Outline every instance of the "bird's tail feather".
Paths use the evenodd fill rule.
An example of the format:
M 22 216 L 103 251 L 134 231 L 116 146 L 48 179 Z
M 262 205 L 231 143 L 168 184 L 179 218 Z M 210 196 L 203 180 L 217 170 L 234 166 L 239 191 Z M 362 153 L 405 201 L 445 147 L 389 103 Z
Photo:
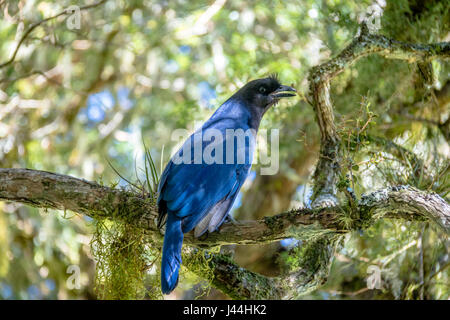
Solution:
M 168 214 L 164 239 L 163 248 L 161 274 L 161 285 L 163 294 L 168 294 L 174 290 L 178 283 L 179 271 L 181 263 L 181 251 L 183 239 L 183 233 L 181 227 L 181 220 L 173 214 L 169 213 Z

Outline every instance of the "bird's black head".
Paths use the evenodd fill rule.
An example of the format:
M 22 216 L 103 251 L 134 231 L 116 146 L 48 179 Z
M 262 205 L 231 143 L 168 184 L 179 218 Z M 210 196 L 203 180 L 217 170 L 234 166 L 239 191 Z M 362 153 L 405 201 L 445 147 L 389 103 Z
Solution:
M 236 93 L 237 96 L 247 102 L 250 106 L 259 108 L 265 111 L 271 106 L 275 104 L 282 98 L 295 96 L 296 91 L 294 88 L 280 84 L 278 78 L 274 75 L 273 75 L 266 78 L 254 80 L 249 82 Z

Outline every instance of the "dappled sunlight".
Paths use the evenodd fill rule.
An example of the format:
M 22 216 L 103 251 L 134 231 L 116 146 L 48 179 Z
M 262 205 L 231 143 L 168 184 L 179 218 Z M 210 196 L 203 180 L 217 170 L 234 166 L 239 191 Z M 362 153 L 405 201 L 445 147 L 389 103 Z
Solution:
M 433 194 L 449 202 L 450 190 L 450 103 L 450 64 L 437 49 L 413 56 L 410 46 L 394 52 L 387 47 L 373 47 L 360 58 L 346 59 L 368 47 L 341 52 L 361 35 L 363 22 L 369 36 L 380 35 L 410 44 L 430 44 L 450 41 L 449 12 L 446 1 L 368 0 L 315 0 L 256 2 L 240 0 L 182 1 L 87 1 L 77 7 L 79 15 L 67 10 L 72 1 L 0 1 L 0 168 L 27 168 L 76 177 L 119 190 L 139 203 L 127 206 L 126 219 L 137 219 L 130 210 L 155 205 L 158 180 L 170 158 L 179 150 L 186 138 L 200 128 L 216 109 L 249 81 L 276 74 L 282 83 L 296 88 L 297 96 L 274 104 L 261 121 L 252 168 L 229 213 L 238 221 L 257 221 L 246 230 L 272 236 L 279 231 L 283 236 L 266 239 L 251 247 L 210 235 L 211 239 L 192 240 L 188 234 L 185 248 L 212 248 L 211 255 L 183 251 L 182 284 L 169 295 L 163 297 L 159 287 L 161 236 L 156 230 L 154 219 L 147 223 L 150 231 L 99 215 L 87 216 L 47 203 L 46 209 L 0 201 L 0 299 L 72 299 L 121 298 L 208 299 L 229 297 L 217 290 L 210 264 L 220 248 L 210 244 L 218 238 L 241 268 L 269 277 L 282 275 L 294 268 L 305 267 L 304 257 L 321 260 L 311 253 L 317 246 L 335 244 L 335 239 L 316 236 L 314 227 L 329 215 L 335 217 L 341 233 L 349 232 L 333 256 L 328 283 L 290 298 L 335 299 L 449 299 L 448 242 L 431 221 L 359 217 L 355 213 L 363 196 L 384 188 L 396 196 L 403 191 L 388 188 L 402 185 Z M 323 210 L 315 206 L 318 185 L 327 179 L 325 172 L 314 172 L 326 157 L 333 162 L 335 193 Z M 383 288 L 367 288 L 368 266 L 378 266 L 382 272 Z M 292 209 L 306 221 L 295 222 L 308 227 L 307 241 L 300 240 L 298 226 L 287 227 L 283 221 L 293 221 Z M 324 153 L 322 146 L 336 145 L 340 153 L 334 158 Z M 333 66 L 322 64 L 338 56 L 335 73 L 326 74 Z M 286 213 L 281 225 L 271 216 Z M 225 234 L 238 227 L 227 221 Z M 200 185 L 197 193 L 206 194 L 209 186 Z M 319 107 L 330 106 L 331 119 Z M 71 281 L 79 270 L 79 282 Z M 67 193 L 71 205 L 77 200 Z M 120 282 L 130 284 L 118 289 Z M 329 132 L 333 139 L 323 139 Z

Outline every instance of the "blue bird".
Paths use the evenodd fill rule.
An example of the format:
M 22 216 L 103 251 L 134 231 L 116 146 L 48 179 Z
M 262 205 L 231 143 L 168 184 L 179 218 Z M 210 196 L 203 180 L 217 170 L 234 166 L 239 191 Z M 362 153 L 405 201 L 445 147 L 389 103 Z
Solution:
M 188 138 L 177 153 L 172 157 L 162 174 L 158 188 L 158 229 L 166 225 L 163 247 L 161 271 L 161 287 L 164 294 L 172 292 L 178 283 L 179 269 L 182 262 L 181 251 L 184 234 L 194 229 L 194 236 L 198 237 L 205 233 L 217 230 L 226 218 L 251 168 L 256 141 L 256 135 L 262 118 L 266 111 L 281 98 L 295 96 L 293 87 L 281 85 L 275 75 L 270 77 L 251 81 L 244 86 L 219 107 L 203 126 Z

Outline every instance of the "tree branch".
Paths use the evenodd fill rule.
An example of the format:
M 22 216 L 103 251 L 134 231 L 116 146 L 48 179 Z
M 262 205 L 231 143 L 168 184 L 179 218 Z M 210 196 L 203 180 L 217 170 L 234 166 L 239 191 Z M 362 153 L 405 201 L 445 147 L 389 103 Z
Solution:
M 340 138 L 336 129 L 329 89 L 331 80 L 340 73 L 361 58 L 370 54 L 378 54 L 388 58 L 405 60 L 410 63 L 418 61 L 428 61 L 435 58 L 450 58 L 450 43 L 446 42 L 431 44 L 413 44 L 397 41 L 383 36 L 370 33 L 366 24 L 362 24 L 358 36 L 336 57 L 318 66 L 312 68 L 309 74 L 310 92 L 314 109 L 321 134 L 321 147 L 319 160 L 314 175 L 315 182 L 313 196 L 313 207 L 326 206 L 336 202 L 336 188 L 338 173 L 340 169 L 341 156 L 340 151 Z
M 359 36 L 335 58 L 311 70 L 309 78 L 313 103 L 321 133 L 321 155 L 314 175 L 315 183 L 313 199 L 314 209 L 299 209 L 258 220 L 224 224 L 218 231 L 199 239 L 194 238 L 191 233 L 186 235 L 184 243 L 201 247 L 208 247 L 226 244 L 255 244 L 290 238 L 305 238 L 310 240 L 302 247 L 297 264 L 281 277 L 269 278 L 239 267 L 226 256 L 204 252 L 209 256 L 208 263 L 214 274 L 213 285 L 235 298 L 264 299 L 279 299 L 294 298 L 318 287 L 326 281 L 332 257 L 342 235 L 352 230 L 367 228 L 380 218 L 398 218 L 412 220 L 428 220 L 435 223 L 446 233 L 450 234 L 450 205 L 437 194 L 418 190 L 409 186 L 391 187 L 379 190 L 364 196 L 351 208 L 337 205 L 336 197 L 336 182 L 340 160 L 340 138 L 336 129 L 329 91 L 329 81 L 343 70 L 365 55 L 376 53 L 388 58 L 403 59 L 409 62 L 449 56 L 450 43 L 425 45 L 407 44 L 376 35 L 370 35 L 364 25 Z M 157 210 L 154 195 L 150 196 L 123 189 L 114 189 L 74 177 L 41 171 L 24 169 L 0 169 L 0 200 L 19 202 L 36 207 L 69 210 L 96 218 L 106 218 L 128 222 L 144 230 L 159 246 L 163 238 L 156 226 Z M 194 255 L 189 253 L 200 249 L 185 247 L 188 252 L 184 259 L 194 259 Z M 191 270 L 201 275 L 204 270 Z M 352 220 L 343 219 L 352 213 Z

